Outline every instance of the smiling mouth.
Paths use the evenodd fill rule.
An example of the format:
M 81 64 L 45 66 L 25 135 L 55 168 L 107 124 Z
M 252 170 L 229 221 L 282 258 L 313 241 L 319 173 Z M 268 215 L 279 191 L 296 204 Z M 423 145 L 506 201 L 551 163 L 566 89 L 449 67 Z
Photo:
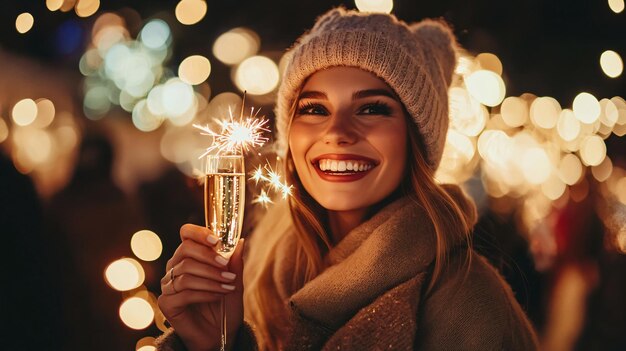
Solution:
M 335 175 L 348 175 L 362 172 L 366 172 L 373 168 L 376 165 L 368 161 L 358 160 L 343 160 L 325 159 L 321 159 L 316 162 L 317 169 L 318 167 L 322 172 Z

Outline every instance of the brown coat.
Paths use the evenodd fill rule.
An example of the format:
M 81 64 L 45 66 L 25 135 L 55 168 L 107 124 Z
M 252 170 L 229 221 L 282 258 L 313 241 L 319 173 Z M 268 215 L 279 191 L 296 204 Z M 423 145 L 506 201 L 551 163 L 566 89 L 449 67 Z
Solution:
M 275 293 L 287 301 L 284 319 L 290 321 L 285 346 L 289 350 L 537 350 L 537 341 L 533 328 L 515 299 L 509 287 L 496 271 L 481 256 L 474 254 L 469 267 L 465 263 L 465 254 L 451 255 L 449 267 L 429 294 L 425 296 L 435 254 L 435 245 L 431 227 L 427 223 L 423 210 L 406 197 L 391 204 L 347 235 L 326 257 L 327 269 L 296 292 L 290 292 L 286 284 L 292 273 L 293 263 L 290 259 L 293 242 L 288 235 L 276 243 L 274 266 Z M 246 313 L 254 313 L 254 306 L 246 306 Z M 242 349 L 254 346 L 238 344 Z M 158 350 L 170 350 L 162 345 Z

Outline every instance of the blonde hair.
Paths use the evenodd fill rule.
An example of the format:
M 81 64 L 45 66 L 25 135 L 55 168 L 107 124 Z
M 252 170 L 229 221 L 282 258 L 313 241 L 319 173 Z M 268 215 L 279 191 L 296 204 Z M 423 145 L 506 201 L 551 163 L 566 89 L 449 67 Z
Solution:
M 447 267 L 448 253 L 455 247 L 471 247 L 471 231 L 476 221 L 477 215 L 474 204 L 470 201 L 450 194 L 456 188 L 438 184 L 434 177 L 434 172 L 429 166 L 423 155 L 423 147 L 417 128 L 409 114 L 405 111 L 408 130 L 407 176 L 400 186 L 401 194 L 410 197 L 425 210 L 433 225 L 436 242 L 436 253 L 430 282 L 426 294 L 430 291 Z M 287 152 L 285 163 L 285 175 L 294 188 L 293 196 L 288 200 L 291 220 L 290 230 L 294 232 L 296 245 L 294 274 L 289 291 L 296 291 L 318 275 L 323 267 L 323 257 L 331 247 L 326 210 L 305 190 L 296 172 L 290 152 Z M 278 312 L 286 308 L 273 287 L 273 261 L 274 248 L 271 248 L 263 262 L 259 262 L 258 273 L 246 298 L 246 307 L 254 306 L 255 311 L 249 317 L 257 332 L 260 349 L 281 349 L 281 340 L 286 327 Z M 471 250 L 467 250 L 466 264 L 468 268 L 471 258 Z M 294 116 L 297 100 L 290 109 L 290 115 Z M 281 221 L 281 216 L 275 213 L 273 221 Z M 271 224 L 267 224 L 268 229 L 274 230 Z M 289 230 L 284 230 L 281 234 L 288 234 Z M 274 246 L 279 240 L 273 240 Z M 458 203 L 455 198 L 461 198 Z

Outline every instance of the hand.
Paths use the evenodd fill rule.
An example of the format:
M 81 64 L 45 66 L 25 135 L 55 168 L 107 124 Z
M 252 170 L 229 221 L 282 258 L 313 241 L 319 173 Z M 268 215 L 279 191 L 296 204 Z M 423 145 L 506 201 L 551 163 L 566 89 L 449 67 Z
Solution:
M 227 316 L 227 333 L 229 342 L 239 328 L 243 320 L 243 267 L 242 254 L 245 240 L 241 239 L 235 251 L 229 260 L 219 255 L 214 248 L 218 239 L 210 230 L 204 227 L 190 224 L 186 224 L 181 227 L 180 234 L 182 242 L 166 266 L 166 273 L 161 282 L 162 295 L 158 299 L 158 305 L 165 316 L 189 350 L 209 350 L 219 348 L 221 341 L 220 321 L 221 317 L 221 297 L 225 295 L 225 305 Z

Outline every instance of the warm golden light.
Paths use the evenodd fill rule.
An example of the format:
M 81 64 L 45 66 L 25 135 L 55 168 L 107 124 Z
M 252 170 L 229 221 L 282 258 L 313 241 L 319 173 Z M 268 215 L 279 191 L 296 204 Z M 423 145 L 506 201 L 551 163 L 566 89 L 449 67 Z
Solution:
M 194 55 L 186 58 L 182 61 L 179 67 L 178 74 L 181 79 L 185 82 L 191 85 L 196 85 L 200 84 L 206 80 L 209 76 L 211 71 L 211 65 L 209 61 L 206 57 L 199 55 Z
M 137 297 L 130 297 L 121 304 L 119 311 L 119 315 L 124 324 L 133 329 L 139 330 L 147 328 L 152 322 L 154 318 L 154 311 L 151 305 L 144 299 Z
M 31 99 L 23 99 L 16 103 L 13 108 L 12 113 L 12 117 L 14 122 L 18 125 L 22 126 L 26 126 L 32 123 L 35 119 L 37 115 L 37 104 Z
M 489 53 L 480 53 L 475 59 L 479 64 L 482 69 L 488 70 L 493 72 L 499 75 L 502 75 L 503 67 L 501 62 L 499 58 L 495 54 Z
M 390 13 L 393 7 L 393 0 L 355 0 L 355 4 L 357 8 L 360 12 L 386 13 Z
M 601 123 L 607 127 L 611 128 L 618 122 L 619 116 L 619 112 L 618 108 L 614 102 L 610 100 L 605 98 L 600 101 L 601 109 L 601 114 L 599 118 Z
M 34 23 L 34 19 L 32 15 L 30 13 L 24 12 L 17 16 L 15 24 L 16 28 L 19 33 L 23 34 L 29 31 L 33 27 Z
M 277 65 L 269 58 L 262 56 L 253 56 L 243 61 L 237 69 L 235 76 L 235 83 L 239 89 L 253 95 L 261 95 L 269 93 L 278 85 L 279 79 L 279 74 Z
M 56 11 L 60 9 L 64 2 L 64 0 L 46 0 L 46 7 L 51 11 Z
M 176 7 L 175 12 L 176 17 L 179 22 L 185 25 L 191 25 L 195 24 L 199 22 L 203 19 L 206 14 L 207 10 L 207 3 L 203 0 L 181 0 Z
M 607 156 L 600 164 L 591 168 L 592 173 L 594 177 L 597 181 L 602 182 L 606 181 L 611 175 L 613 170 L 613 165 L 611 159 Z
M 0 143 L 4 142 L 8 137 L 9 135 L 9 130 L 7 125 L 5 121 L 0 116 Z
M 96 13 L 100 6 L 100 0 L 79 0 L 77 4 L 75 6 L 75 11 L 78 16 L 83 18 L 88 17 Z
M 162 244 L 160 239 L 157 234 L 151 231 L 147 230 L 142 230 L 137 232 L 132 236 L 131 241 L 131 248 L 134 254 L 139 258 L 144 261 L 153 261 L 159 258 L 162 252 Z
M 162 105 L 166 114 L 169 116 L 180 116 L 193 107 L 195 98 L 193 88 L 188 84 L 177 78 L 172 78 L 164 84 L 162 95 Z
M 625 205 L 626 205 L 626 177 L 622 177 L 616 182 L 615 187 L 615 194 L 620 202 Z
M 156 347 L 154 346 L 155 342 L 155 338 L 153 337 L 148 336 L 141 339 L 136 343 L 135 350 L 138 351 L 155 351 Z
M 131 258 L 122 258 L 111 263 L 105 270 L 105 277 L 108 284 L 114 289 L 121 291 L 127 291 L 136 288 L 142 284 L 145 278 L 145 274 L 142 266 L 135 260 Z
M 600 64 L 603 71 L 608 77 L 613 78 L 619 77 L 623 71 L 623 62 L 619 54 L 611 50 L 607 50 L 602 53 L 600 59 Z
M 568 141 L 573 141 L 579 136 L 581 129 L 580 121 L 576 118 L 572 110 L 566 109 L 561 111 L 557 124 L 557 131 L 559 135 L 563 140 Z
M 561 160 L 559 167 L 559 177 L 565 184 L 570 185 L 576 184 L 582 176 L 583 172 L 583 168 L 582 164 L 577 156 L 573 154 L 566 154 Z
M 527 102 L 523 99 L 516 97 L 508 97 L 502 102 L 501 109 L 501 115 L 504 122 L 507 126 L 514 128 L 519 127 L 525 124 L 529 117 L 529 110 Z
M 565 191 L 566 187 L 565 183 L 555 174 L 551 174 L 547 181 L 541 184 L 541 189 L 544 195 L 549 199 L 553 201 L 558 199 L 562 196 Z
M 581 143 L 580 150 L 581 159 L 586 165 L 595 166 L 599 165 L 603 161 L 606 156 L 606 146 L 603 139 L 600 136 L 595 135 L 591 136 L 588 136 L 583 139 Z
M 468 136 L 477 136 L 484 128 L 489 117 L 489 114 L 485 107 L 481 105 L 474 99 L 470 96 L 466 89 L 458 87 L 454 87 L 449 90 L 450 124 L 451 128 L 455 129 L 460 132 Z
M 577 119 L 584 123 L 588 124 L 592 124 L 599 118 L 601 111 L 600 105 L 598 101 L 594 96 L 588 93 L 584 92 L 577 95 L 574 100 L 573 105 L 573 112 Z
M 260 40 L 257 34 L 246 28 L 234 28 L 218 37 L 213 46 L 213 55 L 219 60 L 228 65 L 234 65 L 239 63 L 245 59 L 257 53 L 260 46 Z
M 530 112 L 530 118 L 534 125 L 546 129 L 550 129 L 555 127 L 561 111 L 561 107 L 559 103 L 554 98 L 548 97 L 542 97 L 535 99 L 531 105 Z
M 133 108 L 132 113 L 132 121 L 134 126 L 138 129 L 145 132 L 150 132 L 155 130 L 159 128 L 163 122 L 164 118 L 158 115 L 153 114 L 150 109 L 149 109 L 145 99 L 141 99 Z
M 608 4 L 611 10 L 616 13 L 621 13 L 624 9 L 625 5 L 624 4 L 624 0 L 608 0 Z
M 53 102 L 47 99 L 43 98 L 36 101 L 37 111 L 37 115 L 35 120 L 32 125 L 40 128 L 44 128 L 49 126 L 53 122 L 55 115 L 55 108 Z
M 466 77 L 465 82 L 469 92 L 474 98 L 484 105 L 493 107 L 498 105 L 503 101 L 506 92 L 505 85 L 501 77 L 497 74 L 488 70 L 478 70 Z
M 532 147 L 525 151 L 522 157 L 522 169 L 524 176 L 529 183 L 537 185 L 543 183 L 549 178 L 551 171 L 551 163 L 546 153 L 542 148 L 536 147 Z

